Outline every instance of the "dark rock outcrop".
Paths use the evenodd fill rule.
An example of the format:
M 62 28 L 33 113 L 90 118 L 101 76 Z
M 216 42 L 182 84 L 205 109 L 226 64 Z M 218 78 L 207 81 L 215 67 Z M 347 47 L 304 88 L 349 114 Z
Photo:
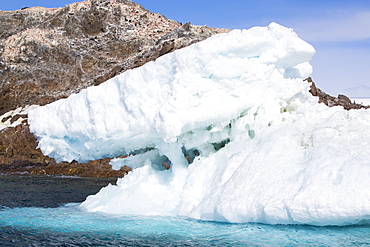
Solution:
M 160 14 L 149 12 L 141 6 L 129 0 L 87 0 L 69 5 L 62 8 L 49 9 L 40 7 L 26 8 L 15 11 L 0 11 L 0 116 L 12 110 L 29 105 L 43 105 L 68 96 L 90 86 L 99 84 L 127 70 L 140 66 L 165 54 L 203 40 L 215 34 L 230 31 L 225 29 L 219 29 L 191 25 L 190 23 L 183 24 L 168 19 Z M 112 170 L 108 164 L 109 159 L 90 162 L 86 164 L 69 163 L 56 163 L 53 159 L 43 156 L 37 148 L 36 140 L 29 131 L 26 120 L 27 115 L 12 114 L 0 119 L 2 123 L 12 124 L 21 118 L 23 122 L 16 127 L 9 127 L 0 131 L 0 172 L 26 172 L 41 174 L 72 174 L 84 176 L 121 176 L 130 169 L 125 168 L 117 172 Z
M 37 147 L 36 138 L 31 134 L 27 125 L 22 125 L 22 124 L 12 128 L 7 128 L 1 131 L 0 134 L 2 138 L 0 138 L 0 173 L 23 173 L 49 175 L 55 174 L 70 175 L 76 175 L 84 177 L 122 177 L 132 169 L 126 166 L 117 171 L 113 170 L 109 164 L 110 159 L 104 159 L 92 161 L 84 164 L 80 164 L 76 162 L 64 162 L 56 163 L 54 159 L 44 156 Z
M 362 109 L 362 108 L 366 109 L 370 108 L 370 106 L 365 106 L 361 104 L 357 104 L 357 103 L 351 101 L 347 96 L 340 94 L 336 97 L 334 97 L 324 92 L 320 89 L 316 87 L 316 85 L 313 81 L 310 77 L 304 80 L 310 83 L 311 83 L 310 90 L 309 92 L 314 96 L 318 97 L 318 101 L 319 103 L 323 103 L 328 106 L 330 107 L 337 106 L 341 106 L 345 109 L 347 110 L 356 109 Z

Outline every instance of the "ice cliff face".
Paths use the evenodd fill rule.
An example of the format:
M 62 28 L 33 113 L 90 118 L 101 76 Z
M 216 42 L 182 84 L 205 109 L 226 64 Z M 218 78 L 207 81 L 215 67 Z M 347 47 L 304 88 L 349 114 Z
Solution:
M 299 223 L 322 225 L 331 224 L 352 224 L 370 218 L 370 183 L 368 177 L 370 173 L 369 130 L 370 114 L 366 110 L 346 111 L 339 107 L 328 108 L 309 93 L 310 85 L 301 82 L 312 73 L 309 61 L 315 52 L 312 46 L 303 41 L 290 29 L 273 23 L 266 27 L 257 27 L 247 30 L 236 30 L 226 34 L 222 34 L 164 56 L 139 68 L 125 72 L 98 86 L 92 87 L 70 97 L 30 111 L 29 116 L 31 130 L 39 139 L 39 145 L 43 152 L 59 160 L 76 160 L 83 161 L 121 155 L 132 155 L 127 158 L 114 159 L 110 163 L 116 168 L 129 164 L 134 171 L 118 181 L 117 186 L 108 186 L 94 196 L 89 197 L 81 206 L 85 210 L 122 214 L 159 215 L 177 215 L 205 220 L 236 222 Z

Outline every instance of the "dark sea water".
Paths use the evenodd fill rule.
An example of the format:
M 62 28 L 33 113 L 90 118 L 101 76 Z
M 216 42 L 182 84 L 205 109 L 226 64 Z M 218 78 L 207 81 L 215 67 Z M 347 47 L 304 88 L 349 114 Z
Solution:
M 115 184 L 117 179 L 111 178 L 84 178 L 68 176 L 16 176 L 0 175 L 0 205 L 7 207 L 49 207 L 53 208 L 58 207 L 66 203 L 77 202 L 81 202 L 85 200 L 88 195 L 95 194 L 103 187 L 110 183 Z
M 339 227 L 321 227 L 297 225 L 236 224 L 208 222 L 182 218 L 162 217 L 118 216 L 86 212 L 79 209 L 79 203 L 83 201 L 87 195 L 96 193 L 103 186 L 116 181 L 112 179 L 101 179 L 41 176 L 42 177 L 24 176 L 0 176 L 0 246 L 370 246 L 370 224 Z

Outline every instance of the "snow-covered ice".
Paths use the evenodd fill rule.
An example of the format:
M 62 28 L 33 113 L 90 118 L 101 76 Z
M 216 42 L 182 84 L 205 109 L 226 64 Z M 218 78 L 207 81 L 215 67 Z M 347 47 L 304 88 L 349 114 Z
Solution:
M 159 58 L 155 61 L 117 76 L 98 86 L 89 88 L 67 98 L 29 111 L 30 130 L 38 137 L 40 150 L 60 161 L 83 161 L 123 155 L 130 155 L 127 159 L 119 158 L 113 159 L 111 163 L 115 170 L 124 165 L 134 167 L 133 171 L 113 185 L 104 188 L 97 194 L 89 197 L 80 206 L 87 211 L 123 214 L 184 216 L 197 219 L 233 222 L 294 223 L 322 225 L 351 224 L 370 219 L 370 112 L 365 110 L 346 111 L 339 107 L 327 108 L 308 92 L 310 84 L 302 81 L 313 71 L 309 62 L 315 52 L 313 47 L 301 39 L 290 29 L 272 23 L 267 27 L 257 27 L 247 30 L 235 30 L 227 34 L 221 34 Z M 168 170 L 163 167 L 164 162 L 172 167 Z

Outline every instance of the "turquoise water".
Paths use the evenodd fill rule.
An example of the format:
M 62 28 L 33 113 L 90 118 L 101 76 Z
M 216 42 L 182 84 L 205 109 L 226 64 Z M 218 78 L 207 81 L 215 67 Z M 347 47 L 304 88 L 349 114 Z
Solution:
M 79 202 L 62 204 L 55 207 L 53 205 L 37 207 L 33 206 L 0 206 L 0 246 L 370 246 L 370 224 L 339 227 L 320 227 L 300 225 L 268 225 L 251 223 L 247 224 L 235 224 L 211 222 L 207 222 L 184 218 L 162 217 L 118 216 L 86 212 L 79 209 Z M 39 179 L 44 188 L 48 183 L 57 184 L 63 184 L 62 188 L 68 188 L 68 183 L 72 183 L 74 188 L 73 193 L 80 195 L 76 180 L 81 186 L 97 182 L 88 179 L 87 181 L 62 178 L 47 178 Z M 38 179 L 28 178 L 34 181 L 26 186 L 29 191 L 31 183 L 37 189 Z M 60 194 L 66 194 L 64 190 L 56 191 L 56 198 Z M 18 187 L 25 183 L 25 179 L 18 178 L 14 180 L 22 182 Z M 3 202 L 6 195 L 2 193 Z M 1 181 L 7 180 L 0 177 Z M 70 194 L 69 199 L 74 196 Z M 36 201 L 36 197 L 31 197 Z M 17 205 L 13 200 L 13 205 Z
M 56 208 L 38 208 L 34 207 L 16 208 L 1 208 L 0 213 L 0 228 L 2 237 L 0 241 L 1 246 L 14 243 L 22 247 L 24 243 L 45 246 L 147 246 L 366 246 L 370 245 L 370 226 L 324 227 L 251 224 L 234 224 L 211 222 L 205 222 L 189 219 L 162 217 L 117 216 L 89 213 L 79 210 L 78 204 L 69 204 Z

